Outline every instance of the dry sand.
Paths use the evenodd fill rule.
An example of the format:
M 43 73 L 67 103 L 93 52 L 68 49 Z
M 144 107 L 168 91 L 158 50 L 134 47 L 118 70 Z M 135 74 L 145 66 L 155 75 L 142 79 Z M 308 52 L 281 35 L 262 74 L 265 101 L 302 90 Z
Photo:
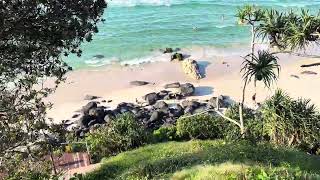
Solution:
M 47 114 L 57 122 L 67 119 L 72 120 L 71 116 L 84 105 L 89 101 L 84 100 L 85 95 L 93 95 L 101 97 L 95 101 L 112 100 L 112 103 L 102 103 L 100 104 L 113 109 L 119 102 L 135 102 L 136 98 L 141 99 L 141 97 L 147 93 L 162 90 L 164 84 L 174 82 L 189 82 L 195 85 L 196 89 L 196 94 L 190 99 L 208 99 L 211 97 L 221 95 L 229 95 L 234 101 L 239 101 L 241 97 L 242 87 L 243 82 L 241 78 L 240 69 L 242 59 L 237 55 L 226 55 L 220 56 L 210 55 L 203 53 L 204 49 L 201 53 L 194 53 L 190 58 L 196 59 L 200 63 L 202 71 L 205 73 L 205 78 L 198 80 L 191 79 L 184 74 L 179 63 L 166 61 L 149 63 L 139 65 L 125 66 L 115 65 L 89 70 L 79 70 L 71 72 L 67 75 L 67 81 L 58 88 L 56 92 L 47 99 L 54 104 L 53 108 Z M 320 73 L 320 66 L 305 68 L 301 68 L 299 65 L 319 62 L 319 59 L 315 58 L 298 57 L 291 55 L 283 54 L 279 55 L 281 68 L 280 77 L 277 83 L 273 85 L 272 89 L 265 88 L 262 83 L 257 83 L 257 101 L 260 102 L 271 96 L 276 88 L 280 88 L 286 91 L 291 97 L 300 97 L 309 98 L 320 108 L 320 97 L 319 93 L 320 87 L 320 74 L 312 75 L 308 74 L 300 74 L 304 71 L 311 71 Z M 253 83 L 247 88 L 246 99 L 247 106 L 254 106 L 251 98 L 254 93 Z M 137 87 L 130 85 L 129 82 L 136 80 L 147 81 L 153 83 L 149 85 Z M 293 74 L 298 77 L 292 77 Z

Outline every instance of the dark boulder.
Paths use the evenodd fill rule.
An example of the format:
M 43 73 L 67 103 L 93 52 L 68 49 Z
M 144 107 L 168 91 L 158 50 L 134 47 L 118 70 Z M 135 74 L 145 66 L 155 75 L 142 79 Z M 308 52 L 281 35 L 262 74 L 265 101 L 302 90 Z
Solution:
M 154 105 L 154 108 L 159 109 L 167 109 L 168 108 L 168 104 L 163 101 L 159 101 L 155 103 L 157 104 Z
M 167 48 L 163 51 L 164 55 L 166 53 L 173 53 L 173 49 L 171 48 Z
M 105 110 L 103 108 L 97 107 L 99 108 L 93 108 L 89 110 L 89 115 L 93 117 L 93 118 L 97 120 L 98 123 L 103 123 L 105 115 L 106 115 Z
M 153 111 L 149 120 L 151 122 L 155 122 L 161 120 L 163 116 L 163 113 L 158 111 Z
M 171 57 L 171 61 L 175 60 L 182 61 L 184 59 L 183 54 L 179 53 L 174 53 Z
M 211 107 L 216 108 L 217 108 L 217 102 L 218 98 L 217 97 L 213 97 L 209 99 L 209 103 L 208 103 Z
M 144 96 L 144 100 L 146 101 L 148 105 L 152 105 L 156 103 L 159 98 L 157 94 L 155 93 L 150 93 Z
M 86 115 L 86 114 L 82 116 L 78 121 L 78 126 L 82 128 L 84 127 L 88 127 L 88 123 L 92 120 L 94 119 L 89 115 Z
M 99 55 L 94 55 L 93 58 L 100 59 L 104 58 L 106 56 L 102 55 L 98 54 Z
M 88 124 L 88 127 L 90 127 L 96 124 L 98 124 L 97 120 L 93 119 L 95 120 L 91 120 Z
M 204 112 L 208 110 L 207 106 L 200 106 L 196 108 L 195 109 L 193 112 L 195 114 Z
M 180 88 L 181 95 L 185 96 L 189 96 L 193 95 L 195 91 L 195 87 L 191 84 L 189 83 L 185 83 L 187 84 L 182 84 Z
M 170 114 L 168 114 L 172 117 L 179 117 L 183 115 L 184 114 L 184 110 L 181 105 L 177 104 L 173 105 L 170 109 Z
M 227 108 L 231 106 L 230 98 L 227 96 L 220 95 L 218 98 L 219 108 Z
M 179 82 L 175 82 L 175 83 L 166 84 L 164 87 L 165 89 L 172 88 L 180 88 L 181 84 Z
M 186 107 L 184 110 L 184 114 L 192 114 L 194 110 L 194 107 L 190 106 Z
M 160 99 L 162 99 L 167 96 L 170 92 L 170 91 L 163 90 L 158 93 L 157 94 Z
M 107 123 L 107 124 L 111 122 L 114 118 L 115 116 L 111 114 L 106 114 L 106 116 L 104 118 L 105 123 Z
M 131 80 L 130 85 L 139 86 L 143 86 L 151 83 L 144 81 L 132 81 Z
M 162 99 L 167 100 L 173 99 L 171 95 L 169 94 L 167 95 Z
M 100 97 L 91 95 L 86 95 L 84 98 L 84 100 L 92 100 L 97 99 Z
M 72 118 L 76 118 L 80 116 L 80 114 L 74 114 L 72 117 Z
M 84 107 L 83 105 L 82 110 L 83 114 L 88 114 L 90 109 L 97 108 L 97 103 L 95 102 L 91 102 L 87 103 Z

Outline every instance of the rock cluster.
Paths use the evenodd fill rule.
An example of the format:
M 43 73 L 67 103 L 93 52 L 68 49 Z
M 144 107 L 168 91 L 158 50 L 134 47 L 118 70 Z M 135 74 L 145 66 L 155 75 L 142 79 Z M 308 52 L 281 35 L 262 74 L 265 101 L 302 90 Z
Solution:
M 187 59 L 182 62 L 182 68 L 184 72 L 192 78 L 198 80 L 202 78 L 202 75 L 201 75 L 198 63 L 195 60 Z
M 179 100 L 193 95 L 195 91 L 195 87 L 189 83 L 184 84 L 176 83 L 168 84 L 164 87 L 179 88 L 178 92 L 174 93 L 170 91 L 164 90 L 147 94 L 143 98 L 146 102 L 145 106 L 138 104 L 122 102 L 114 110 L 108 110 L 102 106 L 98 106 L 98 103 L 93 101 L 86 104 L 81 110 L 82 115 L 78 121 L 77 126 L 74 130 L 77 137 L 83 138 L 88 131 L 98 128 L 103 124 L 107 124 L 111 121 L 118 115 L 126 113 L 132 113 L 140 123 L 149 129 L 154 130 L 164 125 L 175 124 L 178 118 L 186 114 L 193 114 L 205 111 L 212 110 L 216 107 L 216 101 L 219 100 L 220 107 L 230 106 L 225 100 L 226 98 L 222 96 L 220 97 L 214 97 L 209 100 L 202 102 L 198 100 L 184 100 L 180 103 L 172 103 L 168 104 L 165 100 L 175 99 Z

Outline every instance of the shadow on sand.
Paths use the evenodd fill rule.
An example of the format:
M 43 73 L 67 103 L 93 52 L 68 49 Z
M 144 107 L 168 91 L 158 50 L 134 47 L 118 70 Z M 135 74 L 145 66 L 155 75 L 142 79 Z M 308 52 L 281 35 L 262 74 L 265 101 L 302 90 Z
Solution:
M 206 70 L 207 68 L 211 63 L 207 61 L 198 61 L 199 69 L 202 76 L 204 79 L 206 76 Z
M 212 95 L 213 93 L 213 88 L 208 86 L 199 86 L 201 87 L 196 87 L 195 90 L 195 94 L 193 95 L 197 96 L 201 96 Z

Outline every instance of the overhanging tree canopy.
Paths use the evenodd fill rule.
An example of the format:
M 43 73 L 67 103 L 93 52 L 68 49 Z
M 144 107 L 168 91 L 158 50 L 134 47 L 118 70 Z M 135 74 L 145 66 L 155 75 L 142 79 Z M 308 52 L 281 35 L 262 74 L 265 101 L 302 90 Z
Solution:
M 85 41 L 91 41 L 93 34 L 98 32 L 97 23 L 103 19 L 101 17 L 107 5 L 105 0 L 2 0 L 0 3 L 0 143 L 0 157 L 3 157 L 8 151 L 37 141 L 42 133 L 51 129 L 46 122 L 45 113 L 48 105 L 41 100 L 54 90 L 54 88 L 34 88 L 34 85 L 39 83 L 40 79 L 46 77 L 52 77 L 56 79 L 56 85 L 62 81 L 65 74 L 71 68 L 61 60 L 63 55 L 74 54 L 80 56 L 82 52 L 80 48 L 81 43 Z

